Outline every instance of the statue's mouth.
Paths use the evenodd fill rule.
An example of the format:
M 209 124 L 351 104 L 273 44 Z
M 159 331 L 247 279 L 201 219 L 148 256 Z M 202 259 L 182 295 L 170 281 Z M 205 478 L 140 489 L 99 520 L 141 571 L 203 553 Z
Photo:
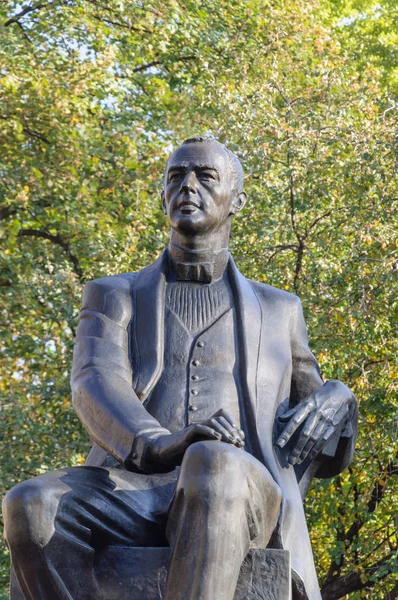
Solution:
M 200 208 L 198 204 L 192 201 L 188 200 L 182 202 L 178 204 L 179 211 L 183 214 L 189 214 Z

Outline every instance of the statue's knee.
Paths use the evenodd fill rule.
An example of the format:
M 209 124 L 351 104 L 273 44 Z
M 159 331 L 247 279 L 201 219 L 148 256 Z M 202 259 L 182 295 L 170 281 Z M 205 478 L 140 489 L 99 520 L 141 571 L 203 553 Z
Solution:
M 48 532 L 43 532 L 48 521 L 49 513 L 48 509 L 52 502 L 52 490 L 43 485 L 38 478 L 36 478 L 17 485 L 7 493 L 3 501 L 3 509 L 5 532 L 5 537 L 7 542 L 11 549 L 16 545 L 31 543 L 42 545 L 45 537 Z
M 247 478 L 242 451 L 230 445 L 221 442 L 203 441 L 191 445 L 186 451 L 182 465 L 179 481 L 179 486 L 184 488 L 184 493 L 189 496 L 202 498 L 205 502 L 219 498 L 235 500 L 240 495 Z
M 182 468 L 187 468 L 192 474 L 206 472 L 219 474 L 226 470 L 235 469 L 237 477 L 239 474 L 239 469 L 242 463 L 243 451 L 227 443 L 212 441 L 201 441 L 193 444 L 186 450 L 183 463 Z
M 255 489 L 262 499 L 261 501 L 271 513 L 278 514 L 282 499 L 281 489 L 266 467 L 242 450 L 225 443 L 209 441 L 202 441 L 191 445 L 186 451 L 182 465 L 179 481 L 179 487 L 184 489 L 185 496 L 198 497 L 207 502 L 222 499 L 224 507 L 239 502 L 245 503 L 253 496 Z

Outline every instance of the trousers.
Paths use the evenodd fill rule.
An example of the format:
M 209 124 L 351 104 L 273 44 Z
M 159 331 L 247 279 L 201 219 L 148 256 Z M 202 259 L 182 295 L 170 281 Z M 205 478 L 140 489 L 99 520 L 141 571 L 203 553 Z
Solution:
M 247 452 L 223 442 L 205 441 L 192 444 L 186 451 L 182 464 L 170 473 L 150 475 L 130 472 L 122 468 L 77 466 L 46 473 L 17 485 L 6 496 L 3 503 L 5 534 L 17 580 L 26 600 L 102 600 L 95 573 L 95 555 L 108 545 L 139 546 L 171 546 L 172 554 L 165 600 L 233 600 L 241 565 L 249 549 L 266 547 L 277 524 L 281 501 L 281 491 L 265 466 Z

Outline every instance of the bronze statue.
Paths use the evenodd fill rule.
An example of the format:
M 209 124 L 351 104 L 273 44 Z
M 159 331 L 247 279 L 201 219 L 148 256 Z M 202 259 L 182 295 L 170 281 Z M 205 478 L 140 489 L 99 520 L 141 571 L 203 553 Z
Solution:
M 7 494 L 4 505 L 6 535 L 18 583 L 26 600 L 101 599 L 94 571 L 95 554 L 108 545 L 171 547 L 172 556 L 165 597 L 169 600 L 233 600 L 240 566 L 250 548 L 283 548 L 291 551 L 294 599 L 320 600 L 320 594 L 301 500 L 312 477 L 331 477 L 341 472 L 352 459 L 357 431 L 357 402 L 348 388 L 338 381 L 323 382 L 316 360 L 308 347 L 306 330 L 299 299 L 290 293 L 244 278 L 238 271 L 227 249 L 233 216 L 244 207 L 243 172 L 237 156 L 213 139 L 191 138 L 171 154 L 166 167 L 162 202 L 171 226 L 170 244 L 156 262 L 137 273 L 129 273 L 93 280 L 85 286 L 73 362 L 72 385 L 74 407 L 94 442 L 85 466 L 67 468 L 21 483 Z

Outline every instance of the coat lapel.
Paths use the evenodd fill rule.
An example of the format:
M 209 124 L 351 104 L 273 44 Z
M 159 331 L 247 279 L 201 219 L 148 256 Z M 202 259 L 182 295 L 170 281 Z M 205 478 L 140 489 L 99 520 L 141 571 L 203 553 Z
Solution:
M 251 284 L 238 270 L 232 258 L 230 258 L 229 265 L 229 270 L 231 282 L 235 295 L 237 306 L 237 322 L 240 344 L 242 353 L 240 357 L 242 362 L 240 370 L 241 376 L 241 384 L 246 408 L 250 408 L 250 414 L 247 412 L 248 425 L 251 431 L 253 431 L 252 427 L 256 428 L 257 396 L 257 377 L 259 361 L 259 353 L 261 337 L 263 316 L 261 307 L 256 294 Z
M 154 385 L 160 376 L 163 366 L 164 338 L 164 313 L 166 278 L 165 269 L 167 258 L 167 249 L 154 263 L 140 271 L 133 288 L 133 300 L 134 312 L 132 324 L 133 330 L 132 340 L 133 386 L 137 395 L 143 402 L 147 398 Z

